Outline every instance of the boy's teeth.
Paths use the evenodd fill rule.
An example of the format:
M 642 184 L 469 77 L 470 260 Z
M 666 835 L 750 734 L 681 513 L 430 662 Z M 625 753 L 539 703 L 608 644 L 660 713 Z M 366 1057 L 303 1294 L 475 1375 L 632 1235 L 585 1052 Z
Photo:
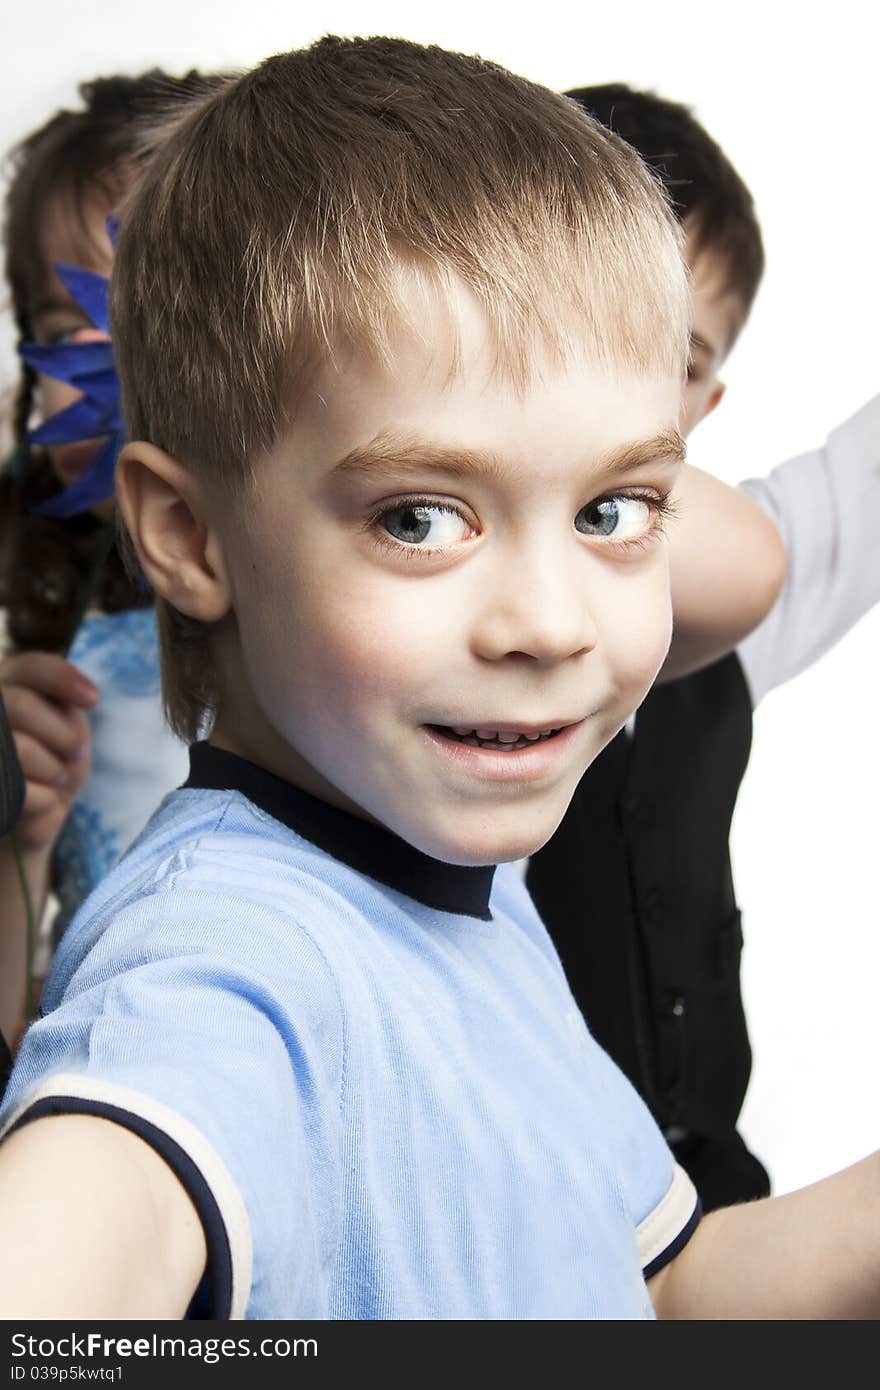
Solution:
M 463 726 L 446 726 L 460 741 L 471 746 L 480 747 L 491 746 L 511 749 L 518 745 L 523 746 L 529 743 L 545 740 L 551 737 L 558 730 L 552 730 L 542 733 L 527 734 L 512 730 L 501 731 Z
M 503 731 L 481 728 L 476 729 L 472 726 L 445 726 L 450 733 L 469 746 L 502 748 L 510 750 L 550 738 L 559 729 L 551 729 L 546 732 L 529 734 L 511 730 Z

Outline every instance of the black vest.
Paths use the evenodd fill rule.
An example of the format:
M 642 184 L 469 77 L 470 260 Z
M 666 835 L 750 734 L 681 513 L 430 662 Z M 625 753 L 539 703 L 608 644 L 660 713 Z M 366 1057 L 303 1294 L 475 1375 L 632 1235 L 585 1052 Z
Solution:
M 745 1147 L 735 1128 L 750 1074 L 751 1053 L 741 999 L 739 971 L 742 939 L 729 855 L 730 822 L 750 751 L 752 726 L 750 697 L 740 662 L 734 654 L 694 675 L 653 688 L 640 708 L 633 738 L 622 732 L 589 767 L 556 834 L 531 860 L 526 883 L 562 958 L 571 987 L 592 1032 L 633 1082 L 693 1177 L 707 1208 L 769 1191 L 766 1172 Z

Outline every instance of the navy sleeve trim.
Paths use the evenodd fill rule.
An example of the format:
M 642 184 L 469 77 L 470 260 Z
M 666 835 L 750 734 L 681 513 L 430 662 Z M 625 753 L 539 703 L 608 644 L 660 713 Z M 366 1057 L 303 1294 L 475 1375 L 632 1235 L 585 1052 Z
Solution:
M 691 1217 L 675 1238 L 644 1268 L 643 1275 L 646 1281 L 650 1278 L 680 1253 L 691 1237 L 699 1223 L 702 1215 L 702 1206 L 698 1196 Z
M 6 1133 L 10 1134 L 39 1118 L 69 1114 L 85 1114 L 109 1120 L 137 1135 L 159 1154 L 174 1172 L 195 1205 L 204 1230 L 208 1252 L 206 1274 L 209 1297 L 205 1303 L 197 1294 L 186 1316 L 190 1318 L 229 1320 L 232 1309 L 232 1256 L 229 1239 L 219 1206 L 205 1177 L 190 1155 L 162 1129 L 135 1113 L 114 1105 L 75 1096 L 56 1095 L 36 1102 L 14 1121 Z
M 664 1195 L 640 1222 L 636 1232 L 640 1264 L 645 1278 L 649 1278 L 679 1253 L 694 1232 L 701 1216 L 701 1204 L 696 1189 L 687 1172 L 678 1163 L 673 1163 L 669 1185 Z

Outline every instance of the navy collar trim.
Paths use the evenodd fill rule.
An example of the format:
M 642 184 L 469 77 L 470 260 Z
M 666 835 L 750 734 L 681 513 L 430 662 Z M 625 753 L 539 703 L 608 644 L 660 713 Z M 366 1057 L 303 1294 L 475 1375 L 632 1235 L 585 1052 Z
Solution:
M 491 920 L 489 905 L 495 866 L 468 867 L 448 864 L 424 854 L 387 829 L 337 809 L 286 782 L 249 761 L 202 741 L 190 747 L 190 775 L 182 787 L 238 791 L 262 810 L 349 867 L 425 905 L 452 914 Z

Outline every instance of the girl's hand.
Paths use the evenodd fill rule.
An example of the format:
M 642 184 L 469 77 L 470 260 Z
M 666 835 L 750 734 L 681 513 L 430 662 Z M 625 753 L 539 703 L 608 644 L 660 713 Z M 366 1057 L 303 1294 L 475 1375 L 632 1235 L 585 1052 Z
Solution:
M 90 768 L 91 738 L 86 712 L 98 702 L 99 690 L 66 659 L 51 653 L 27 652 L 8 655 L 0 664 L 0 685 L 26 786 L 25 803 L 17 826 L 19 841 L 24 852 L 48 849 L 53 843 Z

